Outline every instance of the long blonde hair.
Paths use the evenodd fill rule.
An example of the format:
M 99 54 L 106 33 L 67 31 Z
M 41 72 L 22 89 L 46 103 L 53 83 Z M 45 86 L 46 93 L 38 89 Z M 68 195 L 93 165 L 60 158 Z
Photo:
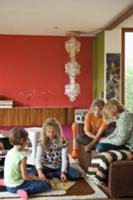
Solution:
M 54 128 L 56 133 L 56 135 L 55 140 L 57 144 L 61 144 L 62 142 L 63 135 L 63 131 L 61 126 L 59 122 L 59 121 L 54 118 L 48 118 L 43 124 L 40 138 L 40 142 L 45 150 L 48 150 L 49 138 L 48 139 L 46 132 L 47 134 L 47 127 L 49 127 L 49 126 Z
M 100 98 L 98 99 L 93 100 L 93 101 L 90 107 L 89 112 L 92 113 L 93 113 L 94 109 L 94 107 L 98 107 L 100 109 L 98 110 L 102 112 L 103 108 L 105 104 L 105 101 L 101 98 Z
M 111 122 L 113 117 L 117 117 L 119 113 L 121 113 L 125 110 L 123 105 L 117 100 L 116 99 L 112 99 L 108 101 L 105 105 L 103 109 L 103 117 L 105 120 L 106 121 L 109 123 Z

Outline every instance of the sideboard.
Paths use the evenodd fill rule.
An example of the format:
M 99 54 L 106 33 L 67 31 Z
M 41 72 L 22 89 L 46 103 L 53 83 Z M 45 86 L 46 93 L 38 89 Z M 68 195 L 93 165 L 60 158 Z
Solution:
M 73 123 L 74 119 L 74 110 L 76 109 L 69 107 L 71 108 L 63 107 L 16 107 L 12 108 L 0 108 L 0 126 L 31 126 L 42 125 L 43 121 L 50 117 L 55 118 L 63 125 L 70 125 Z

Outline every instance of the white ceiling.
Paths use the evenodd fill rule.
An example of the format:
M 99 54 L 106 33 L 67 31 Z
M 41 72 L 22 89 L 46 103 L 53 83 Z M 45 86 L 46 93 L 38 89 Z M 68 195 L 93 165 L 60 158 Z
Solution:
M 133 0 L 0 0 L 0 34 L 9 34 L 32 35 L 66 35 L 67 32 L 72 31 L 78 31 L 85 32 L 86 35 L 92 35 L 98 32 L 108 25 L 118 17 L 129 8 L 133 4 Z

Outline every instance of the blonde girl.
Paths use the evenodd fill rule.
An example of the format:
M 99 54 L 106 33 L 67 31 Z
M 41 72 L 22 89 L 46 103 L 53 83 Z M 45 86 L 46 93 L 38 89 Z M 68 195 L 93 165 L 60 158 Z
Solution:
M 73 179 L 71 180 L 79 179 L 80 177 L 80 172 L 77 170 L 69 166 L 69 162 L 67 152 L 67 145 L 65 140 L 64 139 L 61 125 L 60 124 L 57 120 L 53 118 L 50 118 L 45 121 L 43 125 L 41 134 L 40 143 L 37 148 L 36 163 L 36 167 L 38 174 L 39 177 L 47 180 L 55 177 L 61 179 L 61 181 L 65 181 L 68 179 Z
M 131 112 L 126 111 L 124 107 L 119 101 L 115 99 L 112 99 L 108 101 L 104 107 L 103 111 L 103 115 L 104 119 L 107 123 L 109 123 L 113 121 L 116 121 L 116 128 L 113 133 L 105 138 L 101 139 L 99 144 L 97 144 L 97 151 L 99 152 L 111 150 L 117 150 L 122 149 L 129 150 L 133 150 L 133 113 Z
M 9 139 L 11 143 L 13 146 L 13 148 L 9 150 L 7 154 L 5 159 L 4 172 L 4 182 L 6 186 L 8 191 L 13 193 L 17 193 L 21 196 L 23 200 L 27 200 L 28 199 L 28 195 L 38 193 L 47 191 L 51 189 L 51 185 L 42 177 L 38 177 L 33 175 L 30 175 L 27 170 L 26 161 L 26 155 L 24 150 L 27 143 L 28 138 L 28 134 L 26 130 L 22 128 L 14 128 L 11 132 L 9 136 Z

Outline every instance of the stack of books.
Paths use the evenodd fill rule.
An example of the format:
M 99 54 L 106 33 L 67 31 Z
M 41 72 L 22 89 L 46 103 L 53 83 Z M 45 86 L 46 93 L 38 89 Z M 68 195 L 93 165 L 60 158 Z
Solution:
M 13 106 L 13 100 L 0 100 L 0 108 L 12 108 Z

